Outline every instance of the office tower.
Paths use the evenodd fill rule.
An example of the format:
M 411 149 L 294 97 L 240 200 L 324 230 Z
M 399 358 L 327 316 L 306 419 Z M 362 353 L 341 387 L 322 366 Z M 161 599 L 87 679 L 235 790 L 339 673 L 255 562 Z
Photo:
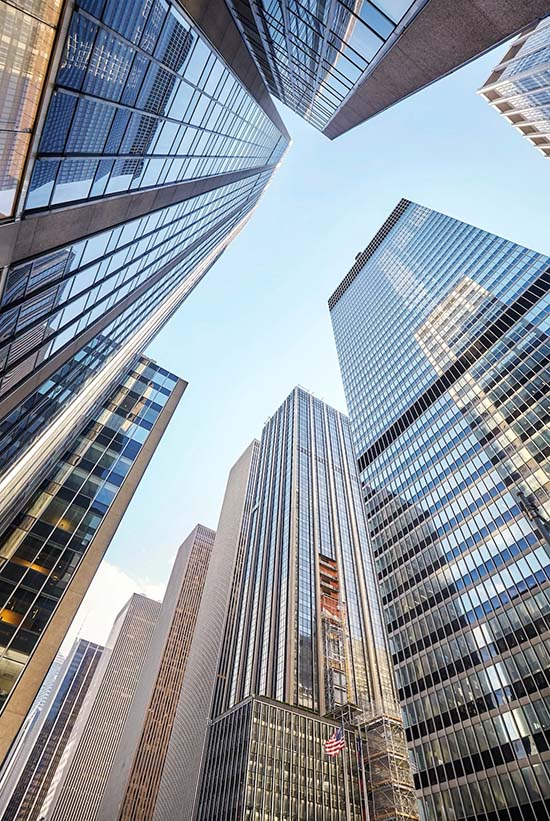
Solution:
M 223 0 L 182 3 L 160 0 L 84 0 L 77 5 L 56 0 L 32 9 L 1 0 L 2 48 L 0 71 L 0 198 L 3 218 L 0 225 L 0 527 L 43 476 L 47 460 L 62 452 L 118 379 L 132 357 L 142 351 L 246 223 L 288 144 L 288 135 Z
M 233 14 L 271 93 L 332 139 L 442 77 L 550 13 L 549 0 L 526 0 L 520 3 L 495 3 L 490 0 L 454 0 L 453 4 L 440 0 L 361 0 L 355 4 L 342 2 L 303 4 L 278 0 L 268 3 L 261 0 L 229 0 Z
M 183 393 L 186 383 L 145 357 L 141 357 L 115 388 L 74 442 L 52 466 L 27 504 L 11 521 L 0 540 L 0 758 L 5 756 L 28 711 L 117 527 Z
M 85 821 L 96 818 L 119 742 L 128 721 L 132 721 L 131 706 L 140 678 L 145 669 L 150 645 L 157 622 L 161 604 L 144 596 L 135 593 L 116 618 L 100 663 L 90 686 L 86 702 L 78 717 L 65 751 L 65 755 L 41 810 L 40 816 L 51 821 L 73 820 Z
M 6 786 L 9 783 L 13 784 L 12 777 L 14 770 L 19 773 L 21 766 L 21 759 L 27 740 L 40 719 L 42 711 L 56 682 L 59 673 L 65 661 L 65 656 L 60 652 L 55 657 L 46 675 L 13 743 L 0 769 L 0 814 L 2 810 L 2 802 L 7 791 Z
M 240 545 L 242 522 L 250 516 L 252 497 L 252 483 L 258 459 L 258 442 L 253 442 L 234 465 L 229 475 L 196 624 L 194 639 L 191 647 L 174 720 L 154 813 L 154 821 L 172 821 L 176 818 L 191 821 L 217 672 L 217 660 L 222 644 L 225 618 L 231 593 L 231 582 L 238 557 L 237 552 Z
M 266 425 L 248 481 L 247 500 L 238 530 L 232 537 L 238 548 L 217 672 L 208 741 L 203 758 L 202 783 L 195 805 L 196 819 L 239 819 L 259 817 L 361 819 L 363 811 L 357 745 L 362 724 L 372 751 L 387 732 L 396 748 L 389 767 L 387 746 L 382 752 L 387 760 L 373 767 L 372 784 L 385 766 L 386 785 L 377 791 L 375 818 L 383 818 L 382 807 L 394 818 L 417 818 L 408 764 L 406 744 L 395 702 L 395 693 L 370 554 L 366 540 L 365 522 L 346 417 L 297 387 Z M 347 748 L 339 757 L 325 756 L 322 746 L 338 726 L 343 714 L 352 716 L 346 723 Z M 186 798 L 179 794 L 174 763 L 172 802 L 154 817 L 159 821 L 173 817 L 192 818 L 186 802 L 184 814 L 176 815 Z M 195 698 L 191 687 L 182 706 L 182 723 L 193 721 Z M 188 772 L 182 742 L 180 772 Z
M 149 821 L 152 817 L 193 637 L 216 532 L 198 524 L 180 547 L 171 574 L 150 648 L 130 710 L 129 717 L 112 763 L 102 802 L 97 815 L 98 821 L 134 821 Z
M 550 19 L 546 19 L 532 26 L 514 41 L 478 93 L 499 113 L 536 147 L 545 156 L 550 156 L 550 81 L 549 74 L 550 52 Z
M 367 516 L 408 740 L 417 771 L 415 779 L 425 819 L 548 819 L 550 788 L 548 765 L 550 646 L 550 548 L 549 325 L 550 258 L 414 203 L 402 200 L 351 268 L 329 302 L 350 415 Z
M 103 651 L 103 647 L 83 639 L 77 639 L 55 680 L 54 685 L 31 730 L 26 736 L 13 761 L 10 761 L 10 775 L 0 781 L 0 818 L 4 821 L 36 821 L 40 816 L 41 808 L 80 710 L 82 706 Z

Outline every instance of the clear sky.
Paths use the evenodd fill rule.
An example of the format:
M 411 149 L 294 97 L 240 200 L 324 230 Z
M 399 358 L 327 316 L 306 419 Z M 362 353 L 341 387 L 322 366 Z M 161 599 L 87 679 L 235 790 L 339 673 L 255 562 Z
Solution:
M 294 143 L 249 224 L 147 351 L 160 364 L 185 378 L 190 384 L 116 535 L 77 620 L 85 636 L 103 640 L 110 621 L 134 589 L 160 598 L 179 544 L 198 521 L 215 529 L 229 468 L 294 386 L 299 383 L 339 409 L 346 410 L 327 307 L 329 296 L 401 197 L 406 197 L 550 255 L 549 195 L 550 163 L 476 94 L 505 48 L 498 49 L 332 142 L 281 105 L 280 109 Z

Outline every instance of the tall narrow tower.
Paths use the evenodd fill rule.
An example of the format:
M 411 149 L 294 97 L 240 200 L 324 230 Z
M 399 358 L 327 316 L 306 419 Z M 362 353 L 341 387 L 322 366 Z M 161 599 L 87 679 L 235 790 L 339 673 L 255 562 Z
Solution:
M 396 700 L 373 563 L 367 539 L 364 514 L 347 418 L 299 387 L 295 389 L 265 426 L 261 440 L 250 515 L 242 526 L 242 539 L 226 624 L 197 813 L 199 820 L 244 818 L 268 811 L 281 818 L 319 817 L 330 810 L 337 819 L 362 818 L 366 773 L 372 806 L 383 804 L 388 817 L 415 818 L 416 812 L 405 742 Z M 325 756 L 323 743 L 342 721 L 347 745 L 340 757 Z M 390 754 L 386 736 L 394 747 Z
M 161 608 L 156 628 L 125 727 L 113 760 L 98 815 L 99 821 L 134 821 L 148 821 L 152 819 L 171 736 L 181 688 L 184 680 L 214 543 L 215 531 L 198 524 L 179 548 Z
M 42 816 L 50 821 L 92 821 L 96 819 L 114 757 L 127 721 L 132 721 L 130 709 L 145 663 L 161 605 L 145 596 L 134 594 L 116 618 L 103 654 L 90 687 L 84 708 L 81 710 L 66 748 L 65 754 L 42 808 Z

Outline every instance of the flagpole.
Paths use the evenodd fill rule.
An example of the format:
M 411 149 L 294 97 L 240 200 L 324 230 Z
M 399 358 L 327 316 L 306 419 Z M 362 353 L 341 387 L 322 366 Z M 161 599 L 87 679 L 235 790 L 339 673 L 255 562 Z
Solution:
M 348 749 L 346 745 L 342 751 L 343 755 L 344 790 L 345 798 L 346 821 L 352 821 L 350 811 L 350 805 L 349 786 L 348 779 L 347 756 Z M 346 740 L 344 724 L 344 713 L 342 709 L 341 716 L 341 725 L 344 742 Z
M 361 765 L 363 792 L 363 800 L 365 811 L 365 821 L 370 821 L 370 811 L 368 801 L 368 790 L 366 776 L 364 757 L 363 742 L 361 730 L 359 726 L 359 733 L 358 737 L 360 746 L 361 756 Z

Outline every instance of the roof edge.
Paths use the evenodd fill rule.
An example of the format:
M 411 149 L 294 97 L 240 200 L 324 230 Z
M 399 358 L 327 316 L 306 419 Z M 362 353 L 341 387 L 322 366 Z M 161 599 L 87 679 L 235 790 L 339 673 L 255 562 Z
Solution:
M 368 260 L 379 247 L 398 221 L 413 202 L 403 197 L 392 211 L 363 252 L 358 254 L 354 264 L 347 274 L 329 298 L 328 303 L 330 312 L 332 310 L 356 278 Z

